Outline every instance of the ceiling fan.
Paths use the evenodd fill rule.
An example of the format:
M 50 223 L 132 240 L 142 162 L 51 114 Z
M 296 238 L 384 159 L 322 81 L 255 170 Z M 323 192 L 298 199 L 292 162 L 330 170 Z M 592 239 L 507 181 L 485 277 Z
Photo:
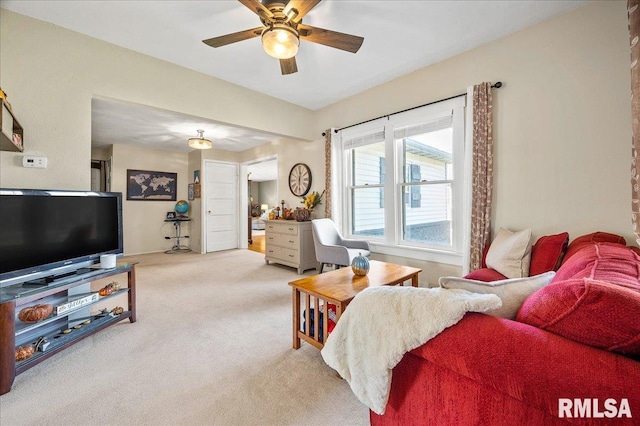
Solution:
M 204 40 L 205 44 L 215 48 L 252 38 L 261 36 L 263 47 L 266 53 L 273 57 L 279 59 L 282 75 L 292 74 L 298 71 L 295 57 L 301 39 L 354 53 L 356 53 L 364 41 L 363 37 L 356 36 L 302 24 L 302 18 L 322 0 L 263 0 L 237 0 L 259 16 L 262 26 L 255 28 Z

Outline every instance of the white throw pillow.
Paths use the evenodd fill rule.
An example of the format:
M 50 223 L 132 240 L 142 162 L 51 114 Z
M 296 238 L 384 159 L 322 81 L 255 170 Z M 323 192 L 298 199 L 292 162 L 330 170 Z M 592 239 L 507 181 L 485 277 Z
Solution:
M 528 276 L 531 257 L 531 229 L 514 232 L 501 228 L 491 244 L 486 256 L 486 263 L 487 267 L 492 268 L 508 278 L 519 278 Z
M 488 282 L 479 281 L 456 277 L 442 277 L 438 280 L 440 286 L 447 289 L 463 289 L 474 293 L 487 294 L 496 294 L 502 301 L 502 307 L 497 309 L 485 312 L 490 315 L 510 319 L 515 319 L 522 304 L 529 295 L 550 283 L 555 275 L 555 271 L 551 271 L 542 274 L 530 277 L 510 279 Z

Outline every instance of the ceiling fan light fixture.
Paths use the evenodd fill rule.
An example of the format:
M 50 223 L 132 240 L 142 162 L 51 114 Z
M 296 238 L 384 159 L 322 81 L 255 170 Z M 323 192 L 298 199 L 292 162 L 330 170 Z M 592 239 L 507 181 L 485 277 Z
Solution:
M 212 149 L 212 142 L 209 140 L 204 138 L 203 134 L 205 130 L 197 129 L 198 137 L 193 138 L 189 138 L 188 143 L 189 147 L 196 149 Z
M 262 42 L 265 52 L 271 56 L 278 59 L 289 59 L 293 57 L 297 54 L 299 43 L 299 37 L 297 32 L 292 28 L 284 24 L 274 24 L 264 29 L 262 36 Z

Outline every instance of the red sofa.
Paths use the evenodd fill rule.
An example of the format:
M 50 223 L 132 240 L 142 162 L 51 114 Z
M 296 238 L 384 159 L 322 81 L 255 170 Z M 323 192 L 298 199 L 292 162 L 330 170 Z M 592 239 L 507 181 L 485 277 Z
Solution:
M 640 425 L 640 255 L 621 244 L 587 242 L 583 237 L 570 245 L 562 265 L 551 283 L 527 298 L 520 310 L 516 321 L 470 312 L 457 324 L 447 329 L 425 344 L 406 354 L 393 371 L 389 401 L 383 416 L 370 412 L 371 425 L 533 425 L 584 424 Z M 609 414 L 623 417 L 608 418 Z

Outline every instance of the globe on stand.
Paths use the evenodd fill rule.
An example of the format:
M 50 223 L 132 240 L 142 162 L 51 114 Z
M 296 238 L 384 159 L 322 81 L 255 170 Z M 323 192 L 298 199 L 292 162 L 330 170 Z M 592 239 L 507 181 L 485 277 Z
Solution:
M 183 200 L 181 200 L 176 203 L 175 208 L 175 212 L 179 215 L 186 215 L 189 209 L 189 205 L 187 201 Z

